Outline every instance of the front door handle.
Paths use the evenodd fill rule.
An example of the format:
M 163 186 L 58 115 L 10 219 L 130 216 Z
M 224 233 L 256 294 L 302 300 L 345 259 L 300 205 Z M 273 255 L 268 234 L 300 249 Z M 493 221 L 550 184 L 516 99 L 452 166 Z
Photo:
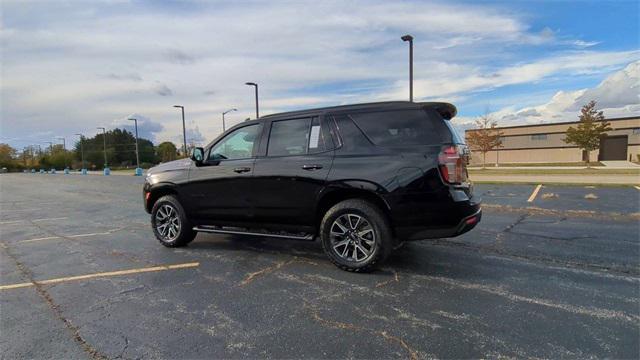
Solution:
M 237 167 L 239 168 L 235 168 L 233 171 L 237 173 L 243 173 L 251 171 L 251 168 L 247 167 Z
M 304 165 L 303 164 L 302 169 L 307 170 L 313 170 L 322 169 L 323 167 L 323 166 L 318 164 L 315 164 L 311 165 Z

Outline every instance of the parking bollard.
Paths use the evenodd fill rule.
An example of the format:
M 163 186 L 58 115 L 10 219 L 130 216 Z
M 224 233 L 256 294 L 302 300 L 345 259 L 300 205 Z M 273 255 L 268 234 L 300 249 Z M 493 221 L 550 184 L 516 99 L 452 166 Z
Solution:
M 143 174 L 143 169 L 141 168 L 136 168 L 135 171 L 135 176 L 142 176 Z
M 104 168 L 103 173 L 103 175 L 108 176 L 106 175 L 110 175 L 110 168 L 106 167 L 108 168 Z

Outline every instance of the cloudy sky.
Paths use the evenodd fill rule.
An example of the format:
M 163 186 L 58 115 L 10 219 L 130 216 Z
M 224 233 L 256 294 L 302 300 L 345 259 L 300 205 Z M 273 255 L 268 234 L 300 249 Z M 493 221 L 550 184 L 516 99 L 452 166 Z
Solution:
M 204 144 L 222 131 L 221 112 L 233 107 L 239 110 L 227 115 L 228 126 L 254 116 L 253 89 L 242 84 L 249 80 L 260 83 L 261 114 L 319 106 L 388 100 L 405 100 L 408 96 L 407 46 L 399 37 L 408 32 L 415 37 L 415 96 L 417 100 L 443 100 L 457 104 L 460 114 L 454 123 L 463 129 L 477 116 L 489 111 L 501 125 L 575 120 L 579 106 L 594 98 L 609 117 L 640 115 L 640 74 L 639 5 L 638 1 L 456 1 L 313 1 L 263 2 L 80 0 L 19 1 L 2 0 L 0 32 L 2 50 L 0 142 L 7 142 L 20 149 L 29 144 L 42 144 L 57 136 L 72 138 L 74 133 L 95 134 L 97 126 L 116 127 L 130 126 L 127 117 L 139 118 L 141 135 L 157 142 L 167 140 L 181 143 L 181 119 L 173 104 L 185 105 L 189 140 Z

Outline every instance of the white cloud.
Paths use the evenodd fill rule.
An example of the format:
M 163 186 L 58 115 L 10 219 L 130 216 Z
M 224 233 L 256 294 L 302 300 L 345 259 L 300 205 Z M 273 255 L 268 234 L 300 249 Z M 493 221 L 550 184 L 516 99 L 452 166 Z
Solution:
M 185 2 L 177 9 L 171 4 L 126 2 L 3 2 L 3 21 L 0 36 L 2 46 L 1 135 L 27 144 L 35 140 L 28 136 L 49 127 L 62 135 L 80 132 L 90 135 L 96 132 L 95 127 L 113 123 L 134 112 L 159 126 L 148 132 L 158 141 L 171 140 L 181 144 L 182 124 L 173 104 L 184 104 L 190 128 L 194 129 L 194 138 L 210 140 L 221 132 L 221 111 L 234 107 L 240 111 L 227 116 L 229 126 L 254 115 L 253 91 L 243 83 L 253 81 L 260 83 L 261 114 L 302 107 L 407 98 L 406 64 L 407 46 L 398 38 L 408 32 L 415 36 L 415 94 L 418 99 L 437 99 L 462 101 L 472 94 L 517 84 L 534 84 L 550 77 L 597 75 L 617 69 L 638 57 L 638 51 L 572 51 L 576 48 L 587 48 L 591 39 L 558 39 L 551 28 L 532 29 L 525 17 L 499 6 L 439 3 L 377 1 L 362 2 L 324 1 L 320 2 L 232 3 Z M 560 48 L 533 59 L 517 51 L 525 46 L 528 50 L 553 43 Z
M 546 123 L 564 121 L 576 121 L 582 106 L 592 100 L 596 100 L 598 109 L 603 110 L 605 116 L 610 118 L 630 116 L 640 116 L 640 61 L 636 61 L 629 64 L 623 69 L 612 73 L 594 88 L 582 89 L 574 91 L 559 91 L 546 103 L 536 106 L 521 108 L 509 107 L 490 113 L 491 117 L 503 126 L 522 124 Z M 463 118 L 453 120 L 461 128 L 472 128 L 473 118 Z

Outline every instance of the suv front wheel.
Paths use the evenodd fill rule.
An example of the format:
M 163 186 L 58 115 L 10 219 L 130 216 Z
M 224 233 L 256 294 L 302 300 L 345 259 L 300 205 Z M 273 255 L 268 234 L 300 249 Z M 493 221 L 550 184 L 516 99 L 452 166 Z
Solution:
M 340 202 L 327 211 L 320 225 L 320 235 L 324 250 L 333 263 L 344 270 L 356 272 L 366 272 L 371 270 L 386 259 L 392 250 L 392 235 L 387 218 L 377 206 L 367 201 L 359 199 L 351 199 Z
M 190 223 L 187 218 L 183 208 L 175 196 L 171 195 L 167 195 L 162 197 L 156 201 L 152 209 L 151 216 L 151 222 L 155 237 L 159 240 L 161 244 L 167 247 L 178 247 L 187 245 L 196 237 L 197 233 L 192 228 Z

